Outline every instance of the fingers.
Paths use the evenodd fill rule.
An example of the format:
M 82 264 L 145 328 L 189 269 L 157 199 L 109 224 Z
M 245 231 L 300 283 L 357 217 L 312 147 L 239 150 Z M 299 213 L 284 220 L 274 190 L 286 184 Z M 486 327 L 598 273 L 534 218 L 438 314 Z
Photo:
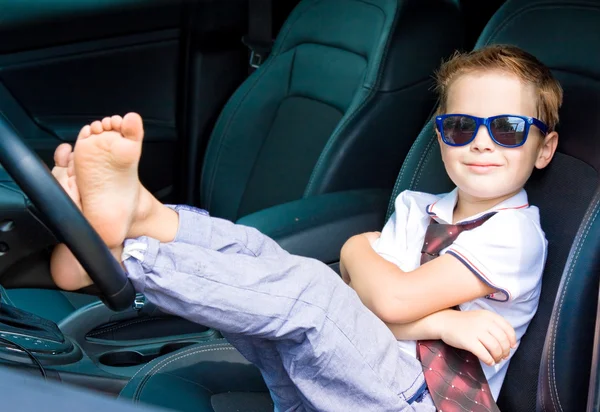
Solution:
M 493 366 L 495 363 L 494 359 L 487 347 L 483 343 L 479 341 L 474 341 L 468 350 L 472 353 L 484 363 L 488 365 Z
M 506 359 L 510 356 L 511 346 L 510 340 L 506 333 L 502 328 L 498 327 L 492 327 L 489 331 L 490 335 L 497 341 L 500 346 L 501 354 L 499 359 L 495 357 L 496 363 Z
M 516 334 L 514 328 L 510 324 L 510 323 L 503 318 L 498 316 L 494 319 L 494 323 L 503 330 L 509 341 L 511 349 L 515 349 L 517 347 L 517 343 Z
M 61 167 L 67 167 L 69 156 L 72 152 L 72 148 L 70 144 L 64 143 L 59 145 L 56 149 L 54 153 L 54 161 L 56 166 Z
M 479 340 L 483 345 L 489 354 L 492 358 L 492 363 L 488 365 L 493 365 L 501 361 L 504 357 L 504 350 L 501 343 L 493 334 L 489 333 L 483 333 L 479 336 Z

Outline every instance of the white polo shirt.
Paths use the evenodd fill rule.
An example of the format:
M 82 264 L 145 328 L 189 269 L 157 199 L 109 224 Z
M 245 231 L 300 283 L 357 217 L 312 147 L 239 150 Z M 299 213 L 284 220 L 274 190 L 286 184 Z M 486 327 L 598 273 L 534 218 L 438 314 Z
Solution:
M 461 233 L 452 245 L 441 251 L 440 255 L 448 253 L 460 260 L 476 276 L 496 290 L 493 294 L 460 305 L 461 310 L 485 309 L 498 313 L 514 327 L 518 344 L 537 309 L 541 288 L 541 280 L 547 252 L 547 241 L 540 225 L 538 208 L 529 205 L 525 189 L 489 210 L 463 220 L 468 221 L 493 211 L 498 212 L 479 227 Z M 457 188 L 450 193 L 438 195 L 409 191 L 402 192 L 395 200 L 395 211 L 382 230 L 381 236 L 374 244 L 374 248 L 380 255 L 406 272 L 414 270 L 420 266 L 421 250 L 427 226 L 432 218 L 441 223 L 452 224 L 453 214 L 457 199 Z M 511 358 L 494 366 L 482 365 L 494 396 L 497 398 Z M 416 341 L 398 341 L 401 348 L 412 356 L 416 356 Z

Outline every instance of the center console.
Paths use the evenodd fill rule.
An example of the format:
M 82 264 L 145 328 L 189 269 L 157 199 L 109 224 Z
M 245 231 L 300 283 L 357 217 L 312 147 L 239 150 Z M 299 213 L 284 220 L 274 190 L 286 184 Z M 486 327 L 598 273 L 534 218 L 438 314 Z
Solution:
M 92 303 L 77 310 L 58 325 L 61 331 L 73 341 L 96 367 L 104 372 L 126 378 L 130 378 L 143 365 L 158 357 L 195 344 L 221 338 L 220 334 L 215 330 L 163 312 L 151 303 L 145 301 L 144 297 L 138 294 L 135 302 L 131 309 L 121 312 L 113 312 L 101 302 Z

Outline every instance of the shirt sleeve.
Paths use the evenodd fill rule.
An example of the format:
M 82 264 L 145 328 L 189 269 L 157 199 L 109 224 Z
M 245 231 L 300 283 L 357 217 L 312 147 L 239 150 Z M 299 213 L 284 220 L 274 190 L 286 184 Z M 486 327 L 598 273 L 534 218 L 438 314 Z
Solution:
M 404 191 L 399 194 L 395 201 L 395 210 L 384 226 L 381 232 L 381 236 L 374 242 L 373 247 L 376 252 L 385 259 L 399 267 L 401 262 L 398 257 L 402 256 L 406 248 L 406 227 L 409 214 L 409 207 L 405 202 L 408 192 Z
M 539 287 L 546 258 L 547 242 L 541 228 L 525 214 L 518 210 L 508 210 L 499 212 L 482 225 L 474 229 L 462 232 L 453 243 L 440 254 L 448 253 L 459 260 L 481 280 L 497 291 L 486 298 L 498 301 L 513 301 L 528 295 Z

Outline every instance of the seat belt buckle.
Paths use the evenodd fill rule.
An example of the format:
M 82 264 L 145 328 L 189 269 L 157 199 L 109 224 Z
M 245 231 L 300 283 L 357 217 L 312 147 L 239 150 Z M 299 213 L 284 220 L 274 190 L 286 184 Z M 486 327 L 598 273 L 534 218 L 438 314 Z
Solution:
M 255 51 L 256 50 L 251 49 L 251 55 L 250 53 L 249 63 L 250 67 L 255 68 L 253 69 L 258 69 L 261 64 L 263 63 L 263 59 L 262 55 Z
M 259 43 L 250 39 L 246 36 L 242 37 L 242 41 L 250 51 L 249 66 L 256 69 L 262 64 L 268 55 L 271 49 L 272 44 L 265 44 Z

